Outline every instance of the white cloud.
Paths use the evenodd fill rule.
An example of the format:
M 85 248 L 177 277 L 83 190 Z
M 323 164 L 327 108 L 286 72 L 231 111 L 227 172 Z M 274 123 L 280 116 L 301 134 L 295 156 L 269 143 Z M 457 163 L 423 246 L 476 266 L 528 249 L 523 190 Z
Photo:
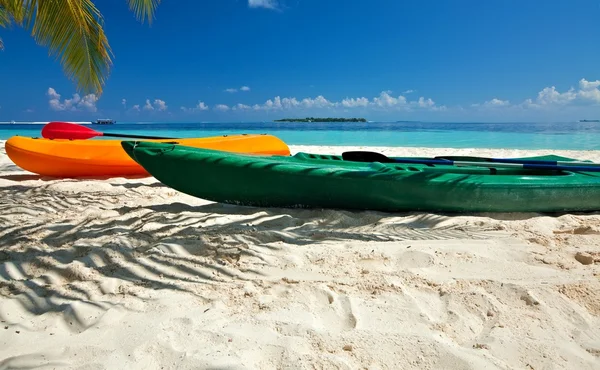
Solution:
M 392 91 L 382 91 L 379 96 L 373 99 L 373 104 L 379 107 L 385 108 L 396 107 L 405 107 L 407 104 L 407 99 L 401 95 L 396 98 L 390 95 Z
M 155 99 L 154 104 L 155 108 L 159 110 L 160 111 L 166 111 L 168 108 L 165 101 L 159 99 Z
M 274 9 L 272 10 L 278 9 L 279 5 L 277 0 L 248 0 L 248 4 L 250 8 L 261 8 Z
M 332 107 L 337 105 L 331 102 L 321 95 L 320 95 L 313 99 L 311 98 L 306 98 L 301 101 L 301 104 L 306 108 L 323 108 Z
M 204 102 L 200 101 L 197 102 L 199 103 L 195 106 L 191 108 L 187 108 L 182 106 L 181 109 L 183 111 L 188 112 L 205 111 L 209 109 L 209 108 Z
M 539 92 L 536 100 L 537 104 L 544 105 L 563 105 L 567 104 L 571 102 L 577 98 L 577 94 L 573 88 L 564 93 L 559 93 L 554 86 L 550 87 L 547 87 Z
M 342 100 L 341 105 L 348 108 L 359 107 L 365 107 L 369 105 L 369 99 L 365 98 L 366 97 L 363 97 L 359 98 L 347 98 Z
M 149 99 L 146 99 L 146 102 L 143 108 L 144 110 L 153 111 L 154 109 L 154 108 Z
M 300 101 L 296 97 L 286 98 L 281 98 L 280 96 L 276 96 L 274 99 L 268 99 L 263 105 L 255 104 L 252 108 L 255 110 L 287 110 L 300 107 L 305 108 L 320 108 L 333 107 L 335 104 L 329 101 L 322 96 L 318 96 L 315 98 L 306 98 Z
M 290 98 L 284 98 L 281 100 L 281 104 L 282 108 L 287 109 L 291 109 L 299 106 L 302 104 L 294 97 Z
M 61 95 L 57 93 L 55 89 L 51 87 L 49 87 L 47 93 L 50 99 L 54 99 L 58 100 L 60 99 Z
M 437 106 L 435 102 L 430 98 L 420 97 L 418 100 L 410 102 L 403 96 L 394 97 L 390 95 L 390 91 L 383 91 L 371 101 L 367 97 L 350 98 L 348 97 L 338 102 L 329 100 L 322 95 L 314 97 L 308 97 L 300 100 L 295 97 L 288 97 L 282 98 L 279 96 L 267 100 L 262 104 L 257 104 L 250 106 L 241 103 L 231 109 L 235 110 L 252 109 L 256 111 L 276 111 L 298 109 L 319 109 L 348 108 L 365 108 L 369 107 L 383 109 L 398 109 L 410 110 L 414 108 L 425 109 L 435 111 L 447 108 L 443 106 Z
M 268 110 L 275 109 L 282 109 L 281 98 L 278 96 L 272 100 L 270 99 L 266 101 L 264 105 L 264 109 Z
M 94 94 L 89 94 L 82 97 L 78 93 L 73 94 L 72 98 L 61 101 L 61 96 L 53 87 L 49 87 L 47 91 L 47 95 L 49 98 L 49 105 L 52 110 L 59 111 L 84 111 L 97 112 L 96 102 L 98 101 L 98 97 Z
M 224 112 L 229 110 L 230 109 L 229 106 L 222 104 L 217 104 L 214 109 L 218 111 L 220 111 Z
M 546 87 L 539 91 L 536 97 L 525 99 L 522 103 L 513 105 L 507 100 L 503 100 L 496 98 L 485 102 L 481 104 L 472 104 L 471 107 L 476 108 L 510 108 L 533 109 L 549 109 L 574 105 L 580 106 L 600 104 L 600 80 L 590 81 L 582 78 L 579 82 L 579 89 L 571 88 L 564 92 L 560 92 L 555 86 Z
M 152 111 L 156 110 L 161 111 L 166 111 L 168 108 L 165 101 L 156 98 L 152 104 L 149 99 L 146 99 L 146 102 L 142 109 L 148 111 Z
M 571 87 L 568 91 L 561 93 L 554 86 L 543 88 L 538 94 L 536 100 L 528 99 L 523 102 L 521 106 L 528 108 L 536 108 L 549 107 L 564 106 L 572 104 L 584 105 L 589 104 L 600 104 L 600 80 L 590 81 L 583 78 L 579 81 L 579 91 Z
M 430 98 L 426 99 L 424 97 L 420 97 L 418 101 L 416 103 L 417 106 L 421 108 L 431 108 L 435 106 L 435 102 Z
M 506 107 L 510 105 L 510 102 L 507 100 L 502 100 L 497 98 L 493 98 L 493 99 L 484 102 L 481 106 L 485 108 L 489 108 Z M 472 106 L 479 106 L 479 104 L 475 104 Z
M 366 97 L 347 97 L 338 101 L 329 100 L 322 95 L 303 98 L 275 96 L 261 104 L 252 105 L 241 103 L 233 105 L 220 104 L 212 107 L 215 111 L 227 112 L 232 111 L 246 112 L 251 110 L 260 111 L 277 111 L 330 109 L 334 111 L 339 108 L 345 111 L 353 109 L 365 109 L 377 111 L 414 111 L 418 110 L 437 111 L 449 109 L 447 107 L 438 105 L 430 98 L 422 96 L 414 100 L 410 100 L 404 95 L 416 92 L 413 90 L 406 90 L 400 95 L 394 96 L 391 91 L 383 91 L 378 95 L 370 99 Z M 480 111 L 487 109 L 555 109 L 568 106 L 600 106 L 600 80 L 588 80 L 582 77 L 574 87 L 561 91 L 554 86 L 545 87 L 538 92 L 536 96 L 525 100 L 520 104 L 497 98 L 470 106 Z M 46 92 L 50 109 L 57 111 L 81 111 L 96 112 L 98 97 L 94 94 L 89 94 L 82 97 L 78 94 L 73 94 L 71 98 L 65 99 L 51 86 Z M 165 101 L 160 99 L 146 99 L 145 104 L 132 106 L 128 111 L 167 111 L 168 107 Z M 181 107 L 182 111 L 187 112 L 206 111 L 211 108 L 202 101 L 198 101 L 197 105 L 191 108 Z M 246 86 L 236 87 L 225 91 L 234 92 L 251 91 L 250 87 Z M 127 108 L 127 99 L 123 98 L 120 103 Z M 466 111 L 461 107 L 457 106 L 452 108 L 458 111 Z
M 207 110 L 210 108 L 203 102 L 201 101 L 200 100 L 195 108 L 195 109 L 203 111 Z
M 584 78 L 583 77 L 580 81 L 579 85 L 581 90 L 587 90 L 596 89 L 600 87 L 600 80 L 592 81 L 588 81 Z
M 95 95 L 96 94 L 89 94 L 84 96 L 81 100 L 77 102 L 78 107 L 82 107 L 87 110 L 93 112 L 97 112 L 96 103 L 98 99 Z
M 235 105 L 232 109 L 233 110 L 248 110 L 253 108 L 248 105 L 247 105 L 239 103 L 240 104 Z
M 228 88 L 224 90 L 225 92 L 232 93 L 236 93 L 239 91 L 241 91 L 246 92 L 251 90 L 250 87 L 246 86 L 241 86 L 239 89 L 235 88 Z
M 416 90 L 406 90 L 400 95 L 395 96 L 389 89 L 370 99 L 366 97 L 347 97 L 338 101 L 329 100 L 322 95 L 303 98 L 275 96 L 261 104 L 248 105 L 243 103 L 239 103 L 230 107 L 221 105 L 217 110 L 249 111 L 247 110 L 262 111 L 308 110 L 325 109 L 367 109 L 381 112 L 386 111 L 444 111 L 450 109 L 465 112 L 468 108 L 460 106 L 456 106 L 449 108 L 443 105 L 438 105 L 433 99 L 422 96 L 414 100 L 410 100 L 404 95 L 414 93 Z M 510 110 L 517 109 L 542 108 L 546 109 L 571 105 L 583 106 L 600 105 L 600 80 L 592 80 L 580 79 L 577 88 L 571 88 L 563 92 L 559 91 L 555 86 L 546 87 L 539 91 L 535 97 L 527 99 L 519 104 L 512 103 L 508 100 L 497 98 L 471 105 L 471 109 L 482 111 L 492 109 L 506 109 Z M 246 90 L 242 87 L 234 90 L 239 91 Z
M 581 79 L 579 83 L 580 89 L 578 96 L 585 100 L 591 101 L 595 103 L 600 103 L 600 89 L 599 91 L 600 84 L 600 80 L 592 81 L 588 81 L 585 79 Z
M 506 106 L 510 104 L 511 103 L 507 100 L 502 100 L 495 98 L 491 99 L 493 100 L 487 101 L 486 100 L 485 105 L 496 106 Z

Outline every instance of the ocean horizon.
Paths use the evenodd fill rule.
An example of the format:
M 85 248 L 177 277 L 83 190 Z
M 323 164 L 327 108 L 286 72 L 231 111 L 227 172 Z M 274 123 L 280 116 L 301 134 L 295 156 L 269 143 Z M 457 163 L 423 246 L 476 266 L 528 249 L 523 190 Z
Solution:
M 245 122 L 120 122 L 110 125 L 102 125 L 72 121 L 99 131 L 137 135 L 149 135 L 173 138 L 184 137 L 198 137 L 241 134 L 272 134 L 292 145 L 422 147 L 483 148 L 570 150 L 600 150 L 600 122 L 439 122 L 405 121 L 331 122 L 279 122 L 267 121 Z M 48 122 L 32 121 L 34 122 L 0 122 L 0 140 L 5 140 L 16 135 L 22 136 L 41 137 L 41 127 Z

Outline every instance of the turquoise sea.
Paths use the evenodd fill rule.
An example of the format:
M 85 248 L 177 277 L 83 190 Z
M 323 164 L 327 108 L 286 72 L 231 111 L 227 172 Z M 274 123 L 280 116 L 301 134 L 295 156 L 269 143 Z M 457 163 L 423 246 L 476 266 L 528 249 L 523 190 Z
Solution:
M 234 122 L 222 123 L 143 123 L 127 122 L 110 125 L 85 125 L 96 130 L 108 132 L 169 137 L 197 137 L 245 133 L 269 133 L 279 137 L 291 145 L 340 145 L 434 147 L 473 148 L 555 149 L 580 150 L 600 150 L 600 122 L 498 123 L 473 122 L 467 123 L 453 122 L 409 122 L 327 123 Z M 0 125 L 0 139 L 4 140 L 14 135 L 40 137 L 42 124 L 6 123 Z

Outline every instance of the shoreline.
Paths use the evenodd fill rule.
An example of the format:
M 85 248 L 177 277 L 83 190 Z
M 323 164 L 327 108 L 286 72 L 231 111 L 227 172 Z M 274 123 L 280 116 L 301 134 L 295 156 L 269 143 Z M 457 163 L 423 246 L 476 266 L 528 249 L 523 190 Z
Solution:
M 553 154 L 565 156 L 572 156 L 583 155 L 587 157 L 593 156 L 595 152 L 600 152 L 600 148 L 596 149 L 562 149 L 542 148 L 530 149 L 499 147 L 476 147 L 472 146 L 468 147 L 434 146 L 426 146 L 420 145 L 414 146 L 350 145 L 346 144 L 338 145 L 337 144 L 325 145 L 288 144 L 290 148 L 295 148 L 299 151 L 308 151 L 312 150 L 319 153 L 324 153 L 323 150 L 327 150 L 331 153 L 335 153 L 347 150 L 356 150 L 360 148 L 368 148 L 368 150 L 381 151 L 384 153 L 397 153 L 404 150 L 411 152 L 419 151 L 424 152 L 442 152 L 446 154 L 464 155 L 477 152 L 486 153 L 494 152 L 506 153 L 517 156 L 537 155 L 541 153 L 546 154 Z M 109 137 L 98 137 L 93 140 L 114 140 L 117 138 Z M 28 137 L 41 137 L 40 133 L 33 135 L 18 135 Z M 0 138 L 0 145 L 3 147 L 7 139 Z M 92 126 L 111 126 L 109 125 L 98 125 L 96 124 Z M 279 137 L 275 131 L 273 135 Z M 405 156 L 413 154 L 404 153 Z M 207 136 L 216 136 L 211 134 L 206 135 Z M 38 124 L 29 124 L 33 126 Z M 129 140 L 135 140 L 134 137 Z
M 580 159 L 600 162 L 600 150 L 565 150 L 543 149 L 508 149 L 486 148 L 465 148 L 439 147 L 405 147 L 371 146 L 350 146 L 346 145 L 332 146 L 289 145 L 292 154 L 299 152 L 306 152 L 318 154 L 340 154 L 344 151 L 361 150 L 376 151 L 389 156 L 429 156 L 452 155 L 473 155 L 478 156 L 497 157 L 501 156 L 505 158 L 555 154 L 556 155 Z
M 522 213 L 446 215 L 422 212 L 391 213 L 304 209 L 252 208 L 215 203 L 187 196 L 163 185 L 153 178 L 45 179 L 17 168 L 7 157 L 0 140 L 0 363 L 9 368 L 23 366 L 118 368 L 316 368 L 495 369 L 518 368 L 597 369 L 600 354 L 600 213 L 556 215 Z M 290 145 L 290 151 L 339 154 L 346 150 L 371 150 L 397 156 L 474 155 L 504 157 L 552 154 L 600 162 L 600 151 L 522 150 Z

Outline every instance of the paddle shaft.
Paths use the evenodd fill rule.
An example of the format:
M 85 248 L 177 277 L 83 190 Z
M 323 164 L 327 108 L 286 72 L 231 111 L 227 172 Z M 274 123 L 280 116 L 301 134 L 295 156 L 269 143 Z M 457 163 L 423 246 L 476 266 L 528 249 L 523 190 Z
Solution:
M 477 161 L 477 159 L 482 159 L 486 162 L 506 163 L 529 164 L 533 164 L 561 166 L 570 166 L 574 165 L 579 166 L 583 166 L 600 167 L 600 163 L 587 162 L 577 161 L 557 161 L 535 160 L 528 159 L 494 158 L 479 157 L 445 156 L 440 156 L 435 159 L 443 159 L 453 161 L 463 161 L 461 160 L 467 161 L 471 160 Z
M 163 137 L 149 136 L 139 135 L 119 134 L 102 132 L 100 136 L 114 137 L 129 138 L 151 139 L 175 139 L 177 138 L 167 137 Z
M 389 158 L 397 163 L 416 164 L 446 165 L 465 166 L 495 167 L 496 168 L 517 168 L 537 170 L 557 170 L 572 171 L 595 172 L 600 172 L 600 167 L 586 166 L 582 166 L 539 164 L 517 163 L 505 163 L 483 162 L 460 161 L 442 160 L 434 160 L 421 159 Z

